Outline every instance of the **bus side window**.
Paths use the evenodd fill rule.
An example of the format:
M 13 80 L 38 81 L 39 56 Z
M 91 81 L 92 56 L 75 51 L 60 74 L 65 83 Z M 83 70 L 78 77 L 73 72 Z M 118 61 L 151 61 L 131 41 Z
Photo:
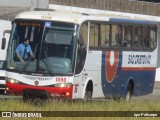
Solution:
M 143 37 L 142 34 L 143 28 L 140 26 L 135 26 L 133 29 L 133 45 L 135 49 L 141 49 Z
M 111 43 L 112 47 L 121 47 L 122 45 L 122 34 L 123 30 L 122 29 L 122 25 L 112 25 L 112 42 Z
M 132 34 L 132 27 L 130 26 L 124 26 L 124 30 L 123 28 L 124 32 L 123 31 L 124 35 L 123 33 L 124 38 L 123 36 L 124 40 L 123 38 L 123 43 L 122 44 L 124 48 L 131 48 L 132 42 L 131 44 Z
M 156 30 L 158 28 L 152 27 L 151 26 L 150 35 L 150 39 L 151 49 L 154 49 L 155 48 L 157 43 L 156 40 L 156 33 L 157 35 Z
M 143 45 L 144 49 L 149 49 L 150 46 L 149 41 L 150 40 L 149 37 L 150 39 L 149 32 L 149 27 L 147 26 L 148 27 L 144 27 L 143 30 Z
M 101 48 L 109 48 L 110 44 L 109 46 L 110 40 L 110 25 L 107 25 L 101 24 Z
M 80 29 L 79 37 L 78 42 L 78 50 L 76 64 L 76 69 L 75 73 L 78 74 L 81 72 L 84 66 L 85 61 L 86 57 L 87 46 L 88 40 L 88 22 L 87 22 L 83 24 L 82 25 Z
M 98 47 L 98 41 L 99 43 L 98 38 L 99 27 L 98 23 L 91 23 L 90 26 L 90 39 L 89 46 L 92 50 L 93 47 L 93 49 L 97 49 Z

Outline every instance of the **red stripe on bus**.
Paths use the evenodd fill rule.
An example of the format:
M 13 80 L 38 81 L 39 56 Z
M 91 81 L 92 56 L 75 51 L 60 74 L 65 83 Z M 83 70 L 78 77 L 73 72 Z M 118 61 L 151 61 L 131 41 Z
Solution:
M 152 71 L 156 70 L 156 67 L 122 67 L 122 71 Z

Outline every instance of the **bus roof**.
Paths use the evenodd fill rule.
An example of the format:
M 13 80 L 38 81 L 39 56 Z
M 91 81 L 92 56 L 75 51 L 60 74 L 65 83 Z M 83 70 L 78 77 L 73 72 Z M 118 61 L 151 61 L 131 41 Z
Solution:
M 78 24 L 86 20 L 88 20 L 88 19 L 87 15 L 85 15 L 78 13 L 61 12 L 53 11 L 31 11 L 29 12 L 25 12 L 21 13 L 15 17 L 17 18 L 15 19 L 26 19 L 37 20 L 52 21 L 59 21 L 63 22 L 76 23 Z
M 160 17 L 158 16 L 145 15 L 141 14 L 129 13 L 125 12 L 113 11 L 98 9 L 88 8 L 77 7 L 71 6 L 61 5 L 53 4 L 49 4 L 49 9 L 53 10 L 62 11 L 78 12 L 80 13 L 93 14 L 105 15 L 109 16 L 107 15 L 114 16 L 118 16 L 128 18 L 142 20 L 149 20 L 153 21 L 160 22 Z
M 85 21 L 87 20 L 100 21 L 109 21 L 115 23 L 126 23 L 143 24 L 156 24 L 156 22 L 149 20 L 141 20 L 128 18 L 124 16 L 109 15 L 105 14 L 106 15 L 94 14 L 86 14 L 74 12 L 57 11 L 31 11 L 27 12 L 24 12 L 17 15 L 15 19 L 22 19 L 37 20 L 52 21 L 56 21 L 72 23 L 80 24 Z

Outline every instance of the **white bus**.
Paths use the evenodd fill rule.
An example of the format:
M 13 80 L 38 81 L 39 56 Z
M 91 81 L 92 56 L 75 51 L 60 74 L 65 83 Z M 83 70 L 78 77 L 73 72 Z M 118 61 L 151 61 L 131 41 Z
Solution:
M 33 11 L 31 12 L 25 12 L 17 15 L 13 23 L 7 54 L 6 83 L 7 89 L 6 87 L 7 93 L 22 94 L 24 99 L 33 98 L 44 96 L 59 97 L 71 99 L 89 99 L 94 98 L 123 97 L 130 101 L 132 95 L 136 96 L 148 94 L 153 92 L 157 62 L 157 23 L 150 20 L 141 20 L 124 17 L 107 15 L 93 15 L 69 12 L 49 11 Z M 31 56 L 27 61 L 21 62 L 16 59 L 15 51 L 18 45 L 23 42 L 24 38 L 28 38 L 30 41 L 30 45 L 35 56 L 36 62 Z
M 0 41 L 0 91 L 3 92 L 5 91 L 5 86 L 6 88 L 5 83 L 5 72 L 6 74 L 5 70 L 5 66 L 6 62 L 5 64 L 6 56 L 7 48 L 9 39 L 9 35 L 11 35 L 6 31 L 4 30 L 11 30 L 11 21 L 1 20 L 0 21 L 0 38 L 1 40 L 4 36 L 6 38 L 6 42 L 5 46 L 2 46 L 2 41 Z

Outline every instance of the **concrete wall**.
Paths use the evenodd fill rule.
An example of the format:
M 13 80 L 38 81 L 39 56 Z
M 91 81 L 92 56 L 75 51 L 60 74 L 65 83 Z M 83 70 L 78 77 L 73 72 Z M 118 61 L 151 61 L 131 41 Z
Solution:
M 50 4 L 54 4 L 63 5 L 79 7 L 88 8 L 98 9 L 114 11 L 123 12 L 133 13 L 140 14 L 151 15 L 160 16 L 160 4 L 156 4 L 156 3 L 140 1 L 130 0 L 50 0 Z
M 9 7 L 7 6 L 17 7 L 17 6 L 21 7 L 30 8 L 30 10 L 34 10 L 34 8 L 48 8 L 49 2 L 49 0 L 0 0 L 0 6 L 5 6 Z
M 38 8 L 47 9 L 49 4 L 49 0 L 0 0 L 0 19 L 7 20 L 13 20 L 16 15 L 22 12 L 27 11 L 32 11 L 36 8 Z

